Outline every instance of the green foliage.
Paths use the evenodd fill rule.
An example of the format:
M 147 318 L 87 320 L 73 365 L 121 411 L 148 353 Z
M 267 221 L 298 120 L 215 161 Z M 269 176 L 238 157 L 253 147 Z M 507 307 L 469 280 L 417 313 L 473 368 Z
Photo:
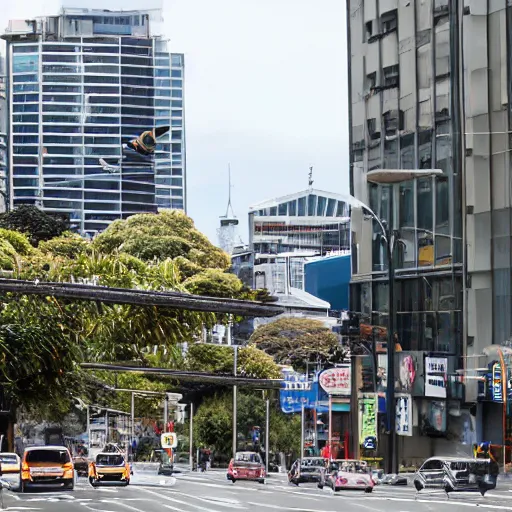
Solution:
M 40 241 L 47 240 L 59 236 L 68 229 L 65 222 L 46 213 L 34 206 L 28 205 L 22 205 L 12 210 L 0 215 L 0 227 L 8 230 L 12 230 L 27 234 L 28 239 L 33 246 L 37 246 Z
M 81 255 L 89 253 L 91 249 L 91 243 L 86 240 L 79 235 L 69 232 L 65 232 L 60 236 L 47 241 L 43 241 L 39 244 L 39 248 L 43 254 L 48 254 L 56 256 L 60 256 L 65 258 L 74 259 Z
M 307 362 L 317 362 L 324 365 L 332 361 L 334 351 L 340 346 L 335 334 L 320 321 L 301 318 L 282 318 L 257 328 L 250 338 L 250 343 L 273 357 L 276 363 L 292 365 L 297 371 L 305 371 Z
M 5 270 L 11 271 L 15 269 L 17 261 L 18 261 L 17 254 L 14 248 L 8 240 L 0 238 L 0 269 Z
M 205 399 L 198 409 L 194 419 L 194 435 L 197 446 L 210 447 L 218 454 L 230 455 L 232 450 L 232 417 L 233 411 L 232 392 L 228 391 Z M 277 400 L 271 401 L 269 442 L 271 452 L 299 453 L 300 445 L 300 415 L 285 415 L 278 409 Z M 259 392 L 239 392 L 237 399 L 237 426 L 239 434 L 245 438 L 247 442 L 238 441 L 238 449 L 245 449 L 251 442 L 250 433 L 254 426 L 264 427 L 266 414 L 265 398 Z
M 201 233 L 195 227 L 193 221 L 182 212 L 177 210 L 171 210 L 155 214 L 141 214 L 132 216 L 126 220 L 118 220 L 113 223 L 102 233 L 95 238 L 94 245 L 100 252 L 109 253 L 119 251 L 128 253 L 147 261 L 155 259 L 159 260 L 182 257 L 203 268 L 219 268 L 223 270 L 229 268 L 230 261 L 228 256 L 215 246 Z
M 197 343 L 189 346 L 186 361 L 187 368 L 193 371 L 228 374 L 233 374 L 234 358 L 234 348 L 227 346 L 219 346 Z M 281 378 L 281 372 L 279 367 L 270 356 L 259 350 L 254 347 L 240 347 L 238 350 L 237 367 L 237 375 L 252 378 Z
M 242 282 L 233 274 L 227 273 L 221 270 L 215 269 L 208 269 L 184 281 L 185 288 L 193 294 L 200 295 L 205 295 L 213 297 L 236 298 L 242 290 Z
M 0 228 L 0 238 L 9 242 L 16 252 L 20 255 L 25 256 L 33 253 L 34 251 L 26 235 L 19 232 L 7 229 Z

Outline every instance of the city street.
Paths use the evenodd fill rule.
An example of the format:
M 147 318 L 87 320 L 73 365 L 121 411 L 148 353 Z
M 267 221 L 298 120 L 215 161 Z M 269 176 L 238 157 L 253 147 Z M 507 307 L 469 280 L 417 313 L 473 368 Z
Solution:
M 85 479 L 80 479 L 73 492 L 37 492 L 22 494 L 6 492 L 4 502 L 6 510 L 14 511 L 83 512 L 91 511 L 114 512 L 160 512 L 164 510 L 183 512 L 267 511 L 326 512 L 346 510 L 364 512 L 433 512 L 464 511 L 476 507 L 488 510 L 512 510 L 512 493 L 507 486 L 502 486 L 484 496 L 464 493 L 453 494 L 448 500 L 444 494 L 422 494 L 415 500 L 415 492 L 412 487 L 396 487 L 378 486 L 370 496 L 356 491 L 333 494 L 330 490 L 318 490 L 315 485 L 302 485 L 298 487 L 288 485 L 283 475 L 272 475 L 265 485 L 246 482 L 228 483 L 223 472 L 210 472 L 206 474 L 188 473 L 178 474 L 175 478 L 159 477 L 148 471 L 137 474 L 133 477 L 133 483 L 128 487 L 107 487 L 92 489 Z

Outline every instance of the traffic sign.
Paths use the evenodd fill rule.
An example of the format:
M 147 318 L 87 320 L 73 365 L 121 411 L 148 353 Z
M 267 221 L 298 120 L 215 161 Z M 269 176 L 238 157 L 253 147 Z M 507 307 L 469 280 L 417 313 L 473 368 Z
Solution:
M 177 434 L 174 432 L 166 432 L 161 435 L 161 445 L 163 449 L 176 448 L 178 443 Z

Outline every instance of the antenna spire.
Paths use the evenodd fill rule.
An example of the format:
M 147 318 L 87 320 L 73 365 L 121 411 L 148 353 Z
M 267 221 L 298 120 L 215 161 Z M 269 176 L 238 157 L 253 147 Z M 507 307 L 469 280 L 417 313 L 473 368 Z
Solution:
M 311 166 L 309 167 L 308 180 L 308 185 L 311 189 L 312 187 L 314 182 L 313 177 L 313 166 Z
M 231 208 L 232 218 L 236 218 L 232 204 L 231 199 L 231 191 L 232 187 L 231 180 L 231 175 L 230 164 L 228 164 L 228 200 L 225 218 L 229 218 L 229 211 Z

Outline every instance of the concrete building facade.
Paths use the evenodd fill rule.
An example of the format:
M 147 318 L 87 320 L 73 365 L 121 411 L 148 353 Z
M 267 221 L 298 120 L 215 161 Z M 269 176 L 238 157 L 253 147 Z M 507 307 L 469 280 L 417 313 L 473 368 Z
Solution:
M 28 20 L 12 20 L 3 37 L 7 42 L 7 53 L 8 149 L 10 205 L 34 204 L 49 212 L 59 213 L 69 218 L 71 225 L 83 234 L 93 234 L 103 229 L 113 220 L 144 212 L 153 212 L 160 208 L 186 208 L 185 167 L 185 134 L 183 122 L 184 55 L 168 53 L 167 43 L 152 27 L 158 25 L 158 12 L 142 11 L 115 12 L 64 8 L 60 15 Z M 159 126 L 172 126 L 171 131 L 158 141 L 154 164 L 120 173 L 105 173 L 99 163 L 100 158 L 116 160 L 122 154 L 122 144 L 146 131 Z
M 398 342 L 403 350 L 401 358 L 412 355 L 415 383 L 407 391 L 413 403 L 413 437 L 401 436 L 399 457 L 410 461 L 413 451 L 422 456 L 453 451 L 470 453 L 471 442 L 483 441 L 503 443 L 502 404 L 491 399 L 477 384 L 478 369 L 493 361 L 483 353 L 491 344 L 508 344 L 512 337 L 512 182 L 510 157 L 512 148 L 512 6 L 505 0 L 351 0 L 347 2 L 349 77 L 351 193 L 366 204 L 396 231 L 400 240 L 396 252 L 395 305 Z M 386 252 L 381 248 L 379 225 L 355 209 L 352 215 L 352 260 L 351 309 L 359 312 L 362 324 L 386 328 L 389 314 Z M 434 169 L 442 169 L 443 175 L 390 185 L 373 185 L 367 182 L 367 172 L 376 169 Z M 428 368 L 434 358 L 445 363 L 446 391 L 429 397 Z

